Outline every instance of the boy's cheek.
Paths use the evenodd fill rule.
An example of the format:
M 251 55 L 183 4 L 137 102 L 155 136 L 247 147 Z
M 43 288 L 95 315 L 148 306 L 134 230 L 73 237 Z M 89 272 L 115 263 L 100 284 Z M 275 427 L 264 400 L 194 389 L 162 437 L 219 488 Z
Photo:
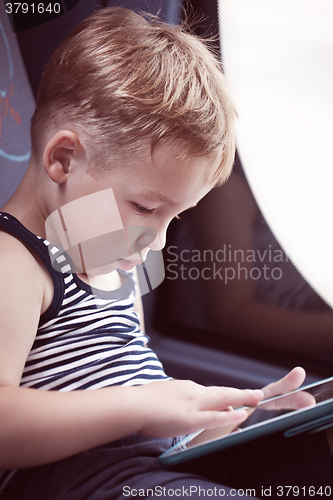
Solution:
M 108 269 L 101 274 L 105 274 L 119 267 L 127 272 L 137 265 L 142 264 L 146 258 L 149 250 L 148 246 L 157 239 L 157 233 L 153 228 L 147 227 L 133 226 L 99 235 L 83 241 L 71 246 L 68 238 L 58 236 L 55 230 L 47 236 L 48 240 L 65 250 L 71 259 L 75 268 L 71 271 L 86 274 L 92 271 L 102 268 Z M 50 254 L 53 262 L 57 267 L 59 256 L 55 261 Z M 65 244 L 64 246 L 62 240 L 65 239 Z M 114 268 L 109 270 L 110 266 Z
M 141 253 L 158 237 L 155 228 L 143 226 L 124 226 L 112 188 L 92 193 L 65 204 L 50 214 L 45 223 L 46 239 L 67 252 L 76 268 L 71 271 L 86 274 L 90 271 L 106 267 L 109 269 L 114 264 L 125 259 L 133 262 L 124 262 L 119 266 L 125 270 L 131 269 L 136 265 L 141 264 L 145 257 Z M 61 263 L 52 260 L 57 268 Z M 130 257 L 138 253 L 134 260 Z

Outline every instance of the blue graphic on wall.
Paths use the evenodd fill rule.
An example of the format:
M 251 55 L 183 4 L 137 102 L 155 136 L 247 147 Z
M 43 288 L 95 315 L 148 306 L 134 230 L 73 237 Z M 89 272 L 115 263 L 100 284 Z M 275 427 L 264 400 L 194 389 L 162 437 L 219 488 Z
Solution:
M 1 147 L 1 139 L 3 135 L 3 131 L 7 120 L 14 120 L 19 126 L 21 123 L 21 115 L 11 104 L 11 98 L 14 93 L 14 85 L 13 81 L 14 77 L 14 69 L 12 57 L 8 40 L 1 22 L 0 21 L 0 53 L 5 54 L 6 63 L 5 61 L 6 73 L 0 80 L 0 156 L 10 161 L 17 162 L 24 162 L 29 160 L 31 155 L 30 151 L 23 154 L 13 154 Z M 3 45 L 4 51 L 1 47 Z

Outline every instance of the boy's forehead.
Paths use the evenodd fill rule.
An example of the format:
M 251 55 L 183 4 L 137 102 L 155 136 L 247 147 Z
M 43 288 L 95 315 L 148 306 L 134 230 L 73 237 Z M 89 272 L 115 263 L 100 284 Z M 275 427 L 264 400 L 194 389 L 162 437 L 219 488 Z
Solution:
M 126 168 L 134 175 L 136 168 L 138 172 L 143 169 L 147 168 L 160 174 L 167 173 L 174 175 L 178 173 L 180 175 L 184 174 L 189 176 L 198 174 L 198 169 L 202 173 L 207 183 L 211 183 L 211 180 L 218 166 L 217 162 L 207 156 L 201 155 L 194 155 L 189 152 L 189 147 L 180 141 L 176 140 L 168 142 L 160 141 L 152 150 L 151 143 L 151 138 L 143 141 L 135 158 L 127 159 L 126 157 L 123 162 L 117 163 L 121 166 Z
M 194 157 L 190 159 L 184 159 L 178 154 L 177 150 L 161 149 L 157 154 L 150 158 L 144 159 L 131 166 L 127 169 L 128 181 L 132 181 L 145 197 L 151 201 L 163 201 L 172 206 L 177 203 L 175 195 L 179 190 L 201 189 L 203 186 L 212 184 L 211 180 L 213 173 L 212 163 L 206 158 L 198 157 Z
M 154 204 L 162 202 L 172 207 L 179 205 L 181 199 L 189 197 L 190 206 L 194 206 L 215 184 L 212 180 L 216 167 L 211 159 L 201 156 L 189 157 L 184 146 L 177 141 L 166 143 L 157 144 L 152 152 L 151 139 L 145 139 L 140 146 L 138 153 L 132 159 L 125 156 L 112 162 L 100 178 L 105 185 L 114 188 L 116 197 L 125 191 L 138 194 L 145 200 Z

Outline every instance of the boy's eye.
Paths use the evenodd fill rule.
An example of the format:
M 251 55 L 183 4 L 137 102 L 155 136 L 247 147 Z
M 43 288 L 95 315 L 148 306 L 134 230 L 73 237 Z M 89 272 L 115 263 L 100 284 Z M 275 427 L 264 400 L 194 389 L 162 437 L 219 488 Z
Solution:
M 149 215 L 153 214 L 154 210 L 155 209 L 149 209 L 143 206 L 136 203 L 132 204 L 134 205 L 135 209 L 139 214 L 146 215 L 146 214 Z

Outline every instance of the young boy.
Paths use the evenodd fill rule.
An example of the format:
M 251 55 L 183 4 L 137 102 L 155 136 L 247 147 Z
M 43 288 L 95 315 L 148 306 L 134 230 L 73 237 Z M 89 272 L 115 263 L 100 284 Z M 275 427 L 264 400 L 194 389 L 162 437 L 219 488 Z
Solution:
M 18 189 L 0 212 L 0 270 L 2 286 L 0 292 L 0 465 L 3 488 L 9 499 L 122 499 L 126 492 L 163 485 L 169 488 L 181 488 L 187 485 L 213 488 L 214 484 L 202 479 L 167 471 L 158 461 L 157 456 L 170 446 L 174 437 L 205 428 L 237 424 L 246 418 L 247 412 L 232 407 L 257 405 L 262 398 L 296 388 L 305 376 L 301 369 L 294 370 L 286 378 L 260 391 L 200 386 L 189 381 L 170 381 L 156 356 L 147 346 L 147 337 L 141 332 L 137 315 L 133 312 L 134 284 L 131 269 L 144 258 L 150 248 L 159 249 L 164 245 L 167 226 L 179 213 L 195 205 L 218 182 L 223 182 L 230 174 L 234 152 L 233 122 L 235 114 L 224 78 L 214 57 L 197 38 L 177 27 L 168 27 L 123 9 L 105 9 L 91 16 L 74 29 L 46 66 L 32 120 L 32 159 L 26 174 Z M 97 235 L 118 231 L 128 235 L 132 227 L 139 228 L 129 243 L 135 255 L 113 248 L 105 261 L 106 239 L 102 244 Z M 90 250 L 83 250 L 84 237 L 93 244 Z M 154 236 L 147 239 L 147 227 L 152 229 Z M 100 200 L 100 212 L 96 211 L 96 201 Z

